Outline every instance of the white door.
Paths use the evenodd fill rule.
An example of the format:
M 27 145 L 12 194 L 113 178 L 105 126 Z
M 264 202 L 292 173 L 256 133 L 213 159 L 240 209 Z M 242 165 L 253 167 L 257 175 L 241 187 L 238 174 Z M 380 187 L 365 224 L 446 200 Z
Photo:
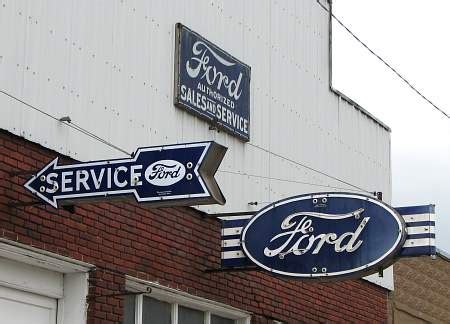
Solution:
M 0 286 L 0 323 L 11 324 L 56 324 L 57 300 L 55 299 L 35 294 L 23 291 Z

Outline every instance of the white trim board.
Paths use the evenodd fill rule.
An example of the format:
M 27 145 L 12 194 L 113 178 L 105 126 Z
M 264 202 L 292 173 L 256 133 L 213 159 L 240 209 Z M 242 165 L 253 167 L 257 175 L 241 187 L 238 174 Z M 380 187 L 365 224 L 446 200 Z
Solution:
M 157 283 L 144 280 L 129 276 L 126 276 L 126 286 L 128 290 L 139 292 L 159 300 L 171 303 L 174 303 L 188 307 L 208 312 L 240 321 L 237 323 L 250 323 L 251 313 L 225 304 L 190 294 L 180 290 L 164 286 Z
M 63 273 L 86 272 L 95 267 L 94 265 L 66 257 L 17 242 L 1 238 L 0 239 L 0 257 L 2 257 L 32 265 L 58 272 Z
M 94 267 L 93 265 L 19 243 L 14 241 L 10 241 L 5 239 L 0 239 L 0 286 L 7 287 L 40 295 L 53 298 L 57 298 L 57 324 L 77 324 L 86 323 L 87 317 L 87 308 L 86 297 L 88 293 L 88 271 Z

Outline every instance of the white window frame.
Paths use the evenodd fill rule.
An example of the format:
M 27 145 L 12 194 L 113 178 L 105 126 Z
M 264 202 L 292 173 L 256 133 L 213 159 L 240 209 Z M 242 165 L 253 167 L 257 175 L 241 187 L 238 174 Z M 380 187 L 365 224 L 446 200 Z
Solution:
M 146 296 L 160 300 L 171 304 L 172 308 L 172 324 L 178 324 L 178 306 L 183 306 L 201 311 L 205 313 L 205 320 L 204 324 L 210 324 L 211 314 L 217 315 L 234 320 L 239 324 L 250 324 L 251 317 L 251 313 L 239 309 L 228 305 L 193 295 L 187 293 L 179 290 L 160 285 L 159 283 L 147 281 L 126 275 L 126 284 L 127 290 L 135 292 L 143 292 L 136 297 L 135 310 L 135 324 L 142 324 L 142 313 L 143 297 Z

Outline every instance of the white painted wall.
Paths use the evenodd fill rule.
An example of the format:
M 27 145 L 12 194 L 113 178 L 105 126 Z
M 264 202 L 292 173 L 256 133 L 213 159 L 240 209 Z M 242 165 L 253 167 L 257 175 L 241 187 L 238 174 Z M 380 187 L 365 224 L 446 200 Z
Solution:
M 328 15 L 315 1 L 177 1 L 173 0 L 141 1 L 118 0 L 112 1 L 65 0 L 61 1 L 20 1 L 4 0 L 0 6 L 0 88 L 56 117 L 70 116 L 73 122 L 130 152 L 141 146 L 192 141 L 215 140 L 230 148 L 217 176 L 227 200 L 226 207 L 204 207 L 208 212 L 255 210 L 265 204 L 290 195 L 336 189 L 297 183 L 302 182 L 348 188 L 347 186 L 280 158 L 267 151 L 308 165 L 371 191 L 383 191 L 385 200 L 389 201 L 391 190 L 390 167 L 390 137 L 388 132 L 372 119 L 337 96 L 329 90 Z M 174 27 L 176 22 L 183 23 L 252 67 L 251 94 L 251 142 L 247 145 L 231 135 L 210 130 L 206 122 L 173 106 Z M 0 127 L 62 153 L 83 161 L 119 157 L 124 155 L 0 93 Z M 256 207 L 247 204 L 255 201 L 259 203 Z

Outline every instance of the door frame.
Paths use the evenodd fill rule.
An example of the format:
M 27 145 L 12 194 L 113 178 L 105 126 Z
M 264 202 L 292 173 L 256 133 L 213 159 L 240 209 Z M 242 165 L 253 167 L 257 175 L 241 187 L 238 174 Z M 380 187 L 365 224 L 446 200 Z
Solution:
M 51 291 L 43 289 L 39 282 L 39 275 L 31 276 L 26 282 L 22 281 L 13 279 L 8 282 L 0 282 L 2 286 L 18 289 L 44 296 L 53 298 L 57 298 L 57 324 L 75 324 L 86 323 L 87 319 L 87 308 L 88 282 L 89 271 L 96 267 L 91 264 L 73 259 L 17 242 L 0 238 L 0 257 L 39 268 L 48 270 L 62 275 L 62 290 L 54 289 Z M 58 283 L 54 283 L 54 287 L 58 287 Z M 20 287 L 16 284 L 20 281 Z M 60 278 L 61 276 L 55 276 L 55 278 Z M 20 270 L 17 275 L 20 276 Z

